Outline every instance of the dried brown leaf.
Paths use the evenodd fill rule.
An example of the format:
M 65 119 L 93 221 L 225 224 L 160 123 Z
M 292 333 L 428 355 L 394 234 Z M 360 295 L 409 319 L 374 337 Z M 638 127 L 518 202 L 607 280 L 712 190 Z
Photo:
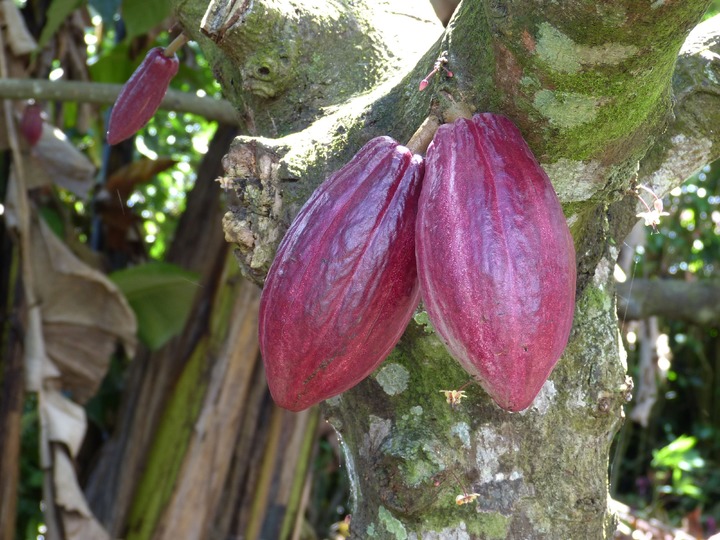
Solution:
M 32 230 L 32 264 L 36 273 L 37 295 L 42 304 L 43 331 L 47 355 L 61 371 L 61 384 L 63 389 L 72 391 L 75 399 L 82 402 L 94 394 L 108 367 L 110 354 L 117 342 L 122 343 L 131 355 L 135 346 L 137 326 L 135 316 L 124 296 L 108 278 L 80 261 L 55 235 L 42 220 L 34 220 Z
M 95 393 L 98 385 L 91 381 L 101 381 L 107 370 L 107 362 L 95 361 L 91 359 L 109 359 L 115 348 L 116 336 L 97 328 L 93 332 L 89 332 L 82 326 L 73 324 L 46 322 L 43 327 L 45 340 L 52 346 L 52 357 L 56 365 L 62 374 L 62 387 L 71 393 L 74 399 L 82 403 L 87 402 Z
M 136 184 L 149 182 L 155 176 L 159 173 L 168 169 L 175 165 L 176 161 L 170 158 L 162 157 L 154 160 L 147 158 L 142 158 L 120 168 L 108 179 L 105 188 L 110 195 L 109 201 L 121 201 L 125 203 L 135 187 Z
M 63 510 L 75 512 L 85 517 L 91 517 L 92 513 L 78 484 L 74 468 L 72 461 L 61 446 L 54 445 L 53 458 L 54 467 L 53 476 L 55 491 L 55 501 Z
M 41 401 L 42 413 L 47 429 L 48 439 L 53 442 L 65 444 L 72 457 L 76 456 L 82 443 L 86 428 L 86 420 L 84 408 L 65 397 L 56 389 L 43 392 Z
M 7 41 L 13 54 L 19 56 L 33 52 L 38 47 L 36 42 L 26 27 L 24 20 L 18 8 L 12 0 L 2 0 L 0 3 L 0 13 L 5 23 L 5 27 L 7 34 Z
M 26 180 L 28 189 L 55 184 L 68 190 L 84 199 L 94 184 L 95 178 L 95 167 L 90 160 L 73 145 L 60 130 L 45 122 L 42 136 L 32 151 L 26 155 L 24 166 Z
M 53 454 L 54 462 L 53 476 L 55 491 L 55 502 L 60 512 L 66 540 L 109 540 L 109 535 L 94 517 L 89 507 L 77 480 L 72 462 L 61 447 L 55 446 Z
M 89 518 L 72 513 L 62 512 L 63 527 L 66 540 L 85 540 L 89 539 L 98 540 L 110 540 L 110 536 L 95 518 Z

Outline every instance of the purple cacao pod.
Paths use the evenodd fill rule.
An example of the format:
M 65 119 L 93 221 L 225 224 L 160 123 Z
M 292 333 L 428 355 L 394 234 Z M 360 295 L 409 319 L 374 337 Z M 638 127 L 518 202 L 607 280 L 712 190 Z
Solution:
M 24 108 L 20 123 L 20 132 L 31 147 L 34 147 L 39 141 L 42 136 L 43 128 L 42 108 L 37 104 L 29 104 Z
M 159 107 L 168 89 L 170 82 L 178 71 L 179 63 L 177 56 L 168 57 L 164 55 L 164 49 L 159 46 L 150 50 L 144 59 L 123 87 L 113 107 L 108 124 L 107 140 L 110 145 L 117 144 L 133 135 L 148 123 Z
M 539 392 L 566 346 L 572 324 L 575 304 L 576 271 L 574 245 L 559 202 L 549 179 L 537 162 L 516 126 L 504 116 L 487 113 L 440 127 L 427 151 L 425 176 L 420 200 L 416 232 L 418 272 L 422 297 L 430 320 L 452 354 L 469 374 L 475 378 L 501 408 L 518 412 L 528 407 Z
M 328 178 L 313 194 L 298 214 L 280 245 L 267 277 L 260 301 L 259 324 L 260 345 L 270 391 L 277 404 L 292 411 L 299 411 L 353 387 L 367 376 L 384 360 L 401 336 L 419 301 L 419 294 L 415 258 L 415 221 L 424 165 L 421 158 L 388 137 L 378 137 L 367 143 L 348 164 Z

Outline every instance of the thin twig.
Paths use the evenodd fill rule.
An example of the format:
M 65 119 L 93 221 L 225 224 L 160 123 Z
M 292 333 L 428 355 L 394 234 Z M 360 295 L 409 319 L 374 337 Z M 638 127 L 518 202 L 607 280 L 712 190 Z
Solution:
M 123 85 L 80 81 L 66 81 L 62 80 L 54 81 L 35 79 L 11 79 L 4 77 L 0 79 L 0 98 L 18 99 L 29 99 L 53 101 L 66 101 L 107 105 L 114 105 Z M 170 89 L 161 103 L 160 109 L 196 114 L 207 119 L 230 125 L 241 125 L 241 120 L 236 110 L 227 100 L 208 97 L 199 97 L 193 94 Z
M 174 56 L 176 52 L 184 46 L 190 39 L 185 33 L 181 33 L 165 48 L 163 53 L 165 57 L 170 57 Z
M 413 135 L 406 145 L 413 153 L 420 154 L 424 154 L 429 144 L 432 140 L 440 124 L 440 120 L 434 115 L 429 115 L 423 122 Z

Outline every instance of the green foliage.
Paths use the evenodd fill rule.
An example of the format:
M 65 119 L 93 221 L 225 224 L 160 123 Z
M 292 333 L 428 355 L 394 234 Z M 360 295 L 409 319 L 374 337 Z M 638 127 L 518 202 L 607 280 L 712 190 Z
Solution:
M 701 498 L 703 492 L 695 483 L 695 477 L 705 469 L 705 462 L 695 449 L 697 438 L 683 435 L 664 447 L 653 451 L 653 457 L 651 465 L 657 472 L 661 479 L 658 489 L 661 493 L 668 493 L 680 496 L 687 496 L 697 499 Z M 661 472 L 668 473 L 662 476 Z
M 191 114 L 180 114 L 160 110 L 136 138 L 137 152 L 154 159 L 159 155 L 171 157 L 179 163 L 174 169 L 160 173 L 150 182 L 139 187 L 127 203 L 143 220 L 143 228 L 150 255 L 157 260 L 161 260 L 170 242 L 178 220 L 185 208 L 185 196 L 194 184 L 196 176 L 195 171 L 199 166 L 202 156 L 207 152 L 209 143 L 215 131 L 215 125 Z
M 671 350 L 658 361 L 657 372 L 658 399 L 653 408 L 646 430 L 629 421 L 624 425 L 618 446 L 621 457 L 616 464 L 616 496 L 652 516 L 679 524 L 689 511 L 700 506 L 705 520 L 720 522 L 720 353 L 720 333 L 718 327 L 700 328 L 678 320 L 661 320 L 658 325 L 661 336 Z M 720 161 L 703 168 L 664 198 L 664 209 L 671 215 L 663 217 L 657 233 L 648 234 L 644 245 L 635 247 L 633 268 L 627 279 L 644 278 L 681 279 L 686 281 L 717 280 L 720 275 Z M 630 371 L 637 383 L 641 376 L 637 365 L 639 348 L 633 338 L 627 342 Z M 643 194 L 651 206 L 651 198 Z
M 339 442 L 334 432 L 328 431 L 320 440 L 317 454 L 313 467 L 313 479 L 311 498 L 308 508 L 306 517 L 313 530 L 321 534 L 326 534 L 331 530 L 335 531 L 342 527 L 341 523 L 350 511 L 348 504 L 350 486 L 348 476 L 340 463 L 343 458 L 340 453 Z
M 46 207 L 39 208 L 39 212 L 45 222 L 53 231 L 59 238 L 63 238 L 65 225 L 59 213 L 54 209 Z
M 703 168 L 690 178 L 680 187 L 674 189 L 666 199 L 665 208 L 671 215 L 664 219 L 658 234 L 649 236 L 646 255 L 638 259 L 638 273 L 661 277 L 674 277 L 695 275 L 699 277 L 717 277 L 720 273 L 720 244 L 718 237 L 720 230 L 720 161 Z M 645 255 L 644 250 L 638 255 Z
M 171 15 L 171 4 L 169 0 L 88 0 L 53 0 L 50 4 L 47 21 L 41 34 L 38 45 L 40 49 L 44 48 L 50 41 L 67 17 L 76 9 L 87 4 L 99 14 L 106 25 L 112 25 L 116 14 L 120 11 L 125 22 L 126 32 L 125 41 L 129 40 L 147 33 L 159 25 Z
M 43 478 L 43 472 L 40 466 L 39 451 L 39 419 L 36 394 L 27 394 L 21 425 L 21 441 L 20 480 L 18 492 L 18 503 L 16 529 L 16 536 L 18 540 L 39 538 L 39 533 L 42 532 L 44 521 L 41 509 Z
M 712 0 L 712 1 L 703 19 L 707 19 L 720 13 L 720 0 Z
M 196 180 L 195 173 L 214 133 L 215 124 L 197 116 L 161 111 L 135 140 L 134 158 L 168 156 L 179 162 L 175 168 L 157 175 L 149 183 L 138 185 L 125 207 L 141 220 L 140 228 L 149 255 L 156 261 L 161 261 L 171 241 L 178 220 L 185 208 L 185 196 Z M 181 331 L 191 310 L 197 287 L 197 276 L 172 265 L 157 262 L 117 272 L 113 277 L 125 293 L 138 318 L 140 339 L 150 348 L 157 348 Z M 115 43 L 114 20 L 121 3 L 114 0 L 96 0 L 90 4 L 108 26 L 99 33 L 92 26 L 85 29 L 91 79 L 96 82 L 124 83 L 146 54 L 136 50 L 132 58 L 128 39 Z M 18 502 L 17 539 L 42 538 L 44 526 L 40 503 L 42 496 L 42 471 L 39 464 L 37 406 L 30 396 L 23 418 L 21 473 Z M 127 361 L 113 357 L 110 369 L 98 392 L 86 406 L 91 431 L 100 432 L 105 439 L 112 433 L 126 377 Z M 56 190 L 58 207 L 40 207 L 40 212 L 61 238 L 74 233 L 81 242 L 86 242 L 93 234 L 94 205 L 64 190 Z M 62 118 L 65 124 L 57 126 L 100 168 L 104 158 L 105 115 L 97 115 L 91 122 L 87 131 L 80 131 L 77 120 L 80 108 L 76 103 L 53 104 L 52 118 Z M 197 44 L 189 44 L 179 52 L 182 66 L 170 87 L 183 91 L 219 96 L 219 88 Z M 122 9 L 132 35 L 159 22 L 168 15 L 156 10 L 164 1 L 153 5 L 136 2 L 124 4 Z M 43 35 L 47 44 L 73 7 L 82 5 L 83 1 L 54 0 L 50 5 L 49 20 Z M 157 44 L 166 45 L 170 39 L 166 32 L 156 36 Z
M 159 348 L 182 330 L 190 313 L 198 286 L 196 274 L 167 263 L 150 263 L 114 272 L 110 277 L 126 297 L 136 315 L 138 323 L 138 335 L 141 341 L 152 350 Z
M 114 47 L 103 51 L 93 59 L 88 68 L 92 79 L 97 82 L 121 84 L 127 81 L 144 57 L 144 55 L 139 55 L 133 62 L 129 56 L 129 47 L 127 43 L 121 43 Z
M 97 392 L 85 405 L 85 409 L 90 429 L 99 429 L 105 438 L 112 432 L 115 426 L 116 414 L 121 402 L 122 393 L 125 388 L 125 370 L 128 365 L 128 359 L 116 353 L 111 359 L 108 371 Z
M 122 4 L 121 12 L 126 25 L 126 39 L 131 39 L 148 32 L 158 25 L 171 14 L 171 4 L 169 0 L 122 0 Z
M 45 25 L 38 41 L 38 48 L 41 49 L 47 45 L 65 20 L 72 12 L 83 4 L 83 0 L 53 0 L 50 4 L 47 15 L 47 21 Z
M 118 11 L 120 6 L 121 0 L 89 0 L 89 6 L 97 12 L 101 16 L 103 24 L 109 26 L 113 25 L 115 15 Z

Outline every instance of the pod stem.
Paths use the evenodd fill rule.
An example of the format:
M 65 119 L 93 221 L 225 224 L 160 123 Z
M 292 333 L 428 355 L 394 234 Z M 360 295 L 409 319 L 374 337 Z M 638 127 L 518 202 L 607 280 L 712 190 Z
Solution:
M 181 33 L 164 49 L 163 54 L 164 56 L 169 58 L 174 56 L 176 52 L 186 44 L 190 39 L 185 33 Z
M 440 119 L 434 115 L 430 115 L 424 120 L 420 126 L 411 137 L 406 146 L 414 153 L 419 154 L 424 154 L 429 144 L 432 140 L 437 130 L 441 124 Z

